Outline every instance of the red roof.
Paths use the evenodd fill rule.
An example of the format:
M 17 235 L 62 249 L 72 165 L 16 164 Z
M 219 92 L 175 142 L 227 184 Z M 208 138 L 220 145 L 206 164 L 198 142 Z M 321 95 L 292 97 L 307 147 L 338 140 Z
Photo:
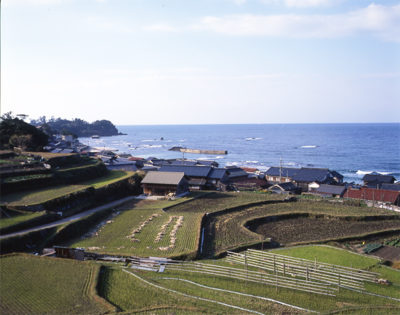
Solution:
M 133 161 L 144 160 L 144 158 L 138 157 L 131 157 L 129 158 L 128 159 L 128 160 Z
M 242 167 L 240 168 L 249 173 L 253 173 L 259 170 L 256 168 L 244 167 Z
M 380 189 L 361 187 L 360 189 L 348 188 L 344 194 L 344 198 L 364 199 L 367 200 L 387 202 L 394 203 L 398 200 L 400 193 L 399 191 L 384 190 Z

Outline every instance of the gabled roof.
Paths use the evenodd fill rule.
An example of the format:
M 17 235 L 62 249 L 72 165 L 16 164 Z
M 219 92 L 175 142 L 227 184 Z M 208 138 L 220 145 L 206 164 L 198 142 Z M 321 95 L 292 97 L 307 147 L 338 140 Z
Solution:
M 317 193 L 331 194 L 336 195 L 342 195 L 346 189 L 345 186 L 321 184 L 316 190 Z
M 381 185 L 381 189 L 386 190 L 396 191 L 400 191 L 400 184 L 394 184 L 382 183 Z
M 228 171 L 229 178 L 242 177 L 246 176 L 247 177 L 248 175 L 244 170 L 238 167 L 234 166 L 228 166 L 230 167 L 226 167 L 227 173 Z
M 223 168 L 212 168 L 209 174 L 208 173 L 208 178 L 213 179 L 222 179 L 226 174 L 227 176 L 227 170 Z
M 171 162 L 170 160 L 170 165 L 179 165 L 192 166 L 197 164 L 197 162 L 192 160 L 172 160 Z
M 292 178 L 294 181 L 299 182 L 318 182 L 320 183 L 325 181 L 329 178 L 333 178 L 334 177 L 329 169 L 311 168 L 301 168 Z
M 389 175 L 383 175 L 375 173 L 370 173 L 372 174 L 367 174 L 363 177 L 363 181 L 366 182 L 383 183 L 387 183 L 391 184 L 394 183 L 395 179 L 393 176 Z
M 143 179 L 141 183 L 144 184 L 157 184 L 174 185 L 178 185 L 185 176 L 186 175 L 182 172 L 167 172 L 153 171 L 149 171 Z
M 176 165 L 163 165 L 159 170 L 159 171 L 164 172 L 184 172 L 185 175 L 191 177 L 207 177 L 211 170 L 211 167 L 205 166 L 196 166 Z
M 219 165 L 216 161 L 210 160 L 196 160 L 197 164 L 200 165 L 204 165 L 209 166 L 218 167 Z
M 266 172 L 265 174 L 268 176 L 279 176 L 288 177 L 292 177 L 301 169 L 296 168 L 292 168 L 282 167 L 283 168 L 277 167 L 270 167 Z

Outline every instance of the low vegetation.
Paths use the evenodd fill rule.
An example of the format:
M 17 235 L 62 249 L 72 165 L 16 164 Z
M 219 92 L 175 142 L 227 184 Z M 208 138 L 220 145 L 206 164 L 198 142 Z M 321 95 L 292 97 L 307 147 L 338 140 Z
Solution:
M 1 203 L 4 204 L 6 203 L 10 206 L 25 206 L 41 204 L 47 201 L 65 196 L 78 191 L 93 187 L 97 189 L 118 181 L 123 180 L 133 175 L 133 172 L 119 171 L 110 171 L 104 176 L 78 183 L 80 184 L 70 185 L 59 185 L 55 187 L 47 187 L 40 189 L 21 192 L 1 196 Z
M 0 258 L 1 267 L 0 272 L 1 277 L 0 304 L 0 313 L 13 315 L 16 314 L 102 314 L 115 310 L 112 306 L 97 295 L 95 290 L 99 269 L 99 267 L 88 263 L 69 260 L 51 258 L 37 257 L 30 255 L 21 254 L 17 255 L 7 255 Z

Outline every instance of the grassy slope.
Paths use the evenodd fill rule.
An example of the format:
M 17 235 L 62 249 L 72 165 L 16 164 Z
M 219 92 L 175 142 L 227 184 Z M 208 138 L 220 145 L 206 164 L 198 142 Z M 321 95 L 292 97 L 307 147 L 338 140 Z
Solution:
M 214 311 L 212 306 L 205 302 L 198 301 L 169 292 L 166 292 L 156 288 L 152 287 L 129 275 L 120 270 L 114 269 L 106 269 L 102 275 L 102 284 L 100 288 L 100 294 L 106 299 L 123 311 L 135 310 L 144 312 L 148 311 L 152 313 L 157 310 L 173 314 L 179 313 L 190 314 L 202 313 L 221 314 L 222 308 L 217 307 L 217 311 Z
M 98 268 L 97 266 L 83 262 L 60 259 L 37 257 L 30 255 L 9 255 L 0 258 L 1 268 L 0 313 L 7 314 L 102 314 L 113 309 L 110 305 L 96 295 L 94 290 Z
M 24 222 L 46 215 L 45 211 L 43 211 L 39 212 L 27 213 L 14 216 L 8 218 L 3 216 L 0 220 L 0 230 L 20 223 Z
M 7 202 L 10 206 L 27 205 L 33 205 L 42 203 L 47 201 L 53 199 L 79 191 L 87 188 L 91 186 L 95 188 L 99 188 L 109 184 L 126 178 L 132 175 L 134 172 L 116 171 L 110 171 L 107 175 L 94 179 L 82 182 L 78 184 L 74 185 L 61 185 L 54 187 L 43 188 L 38 190 L 27 191 L 1 196 L 1 203 Z
M 317 261 L 363 269 L 367 269 L 374 272 L 378 272 L 382 277 L 391 281 L 393 285 L 387 286 L 379 285 L 371 283 L 366 283 L 366 290 L 379 294 L 391 296 L 396 298 L 400 298 L 400 271 L 380 265 L 380 259 L 361 255 L 344 250 L 328 246 L 314 245 L 316 246 L 309 245 L 311 246 L 303 246 L 279 249 L 271 251 L 279 254 L 313 260 L 316 258 Z
M 106 225 L 98 232 L 98 236 L 94 236 L 86 239 L 75 242 L 70 246 L 79 247 L 96 247 L 96 250 L 102 252 L 144 256 L 160 256 L 173 257 L 191 253 L 196 251 L 199 243 L 201 220 L 203 216 L 206 212 L 212 212 L 252 202 L 269 200 L 271 196 L 266 194 L 250 193 L 227 193 L 221 194 L 211 193 L 187 203 L 181 203 L 188 200 L 187 198 L 179 199 L 173 202 L 169 201 L 144 201 L 132 203 L 130 208 L 125 206 L 121 214 L 114 218 L 112 223 Z M 169 232 L 172 228 L 172 223 L 163 239 L 157 244 L 154 241 L 163 224 L 167 222 L 170 216 L 183 216 L 183 225 L 178 230 L 176 235 L 177 239 L 175 248 L 163 252 L 158 248 L 168 246 L 170 241 Z M 158 214 L 160 215 L 143 228 L 135 237 L 141 241 L 134 242 L 128 238 L 132 231 L 153 214 Z M 166 213 L 161 209 L 166 207 L 170 207 Z M 172 208 L 173 203 L 178 204 Z

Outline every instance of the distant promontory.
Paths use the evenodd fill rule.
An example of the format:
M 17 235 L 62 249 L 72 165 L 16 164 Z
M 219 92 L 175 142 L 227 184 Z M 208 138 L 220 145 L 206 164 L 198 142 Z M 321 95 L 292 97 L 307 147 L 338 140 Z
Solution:
M 31 123 L 36 126 L 40 126 L 46 133 L 51 134 L 69 134 L 73 135 L 77 137 L 90 137 L 94 135 L 101 136 L 109 136 L 122 135 L 111 121 L 107 120 L 97 120 L 91 123 L 81 119 L 77 118 L 70 120 L 59 118 L 52 118 L 48 121 L 44 115 L 37 120 L 32 120 Z

